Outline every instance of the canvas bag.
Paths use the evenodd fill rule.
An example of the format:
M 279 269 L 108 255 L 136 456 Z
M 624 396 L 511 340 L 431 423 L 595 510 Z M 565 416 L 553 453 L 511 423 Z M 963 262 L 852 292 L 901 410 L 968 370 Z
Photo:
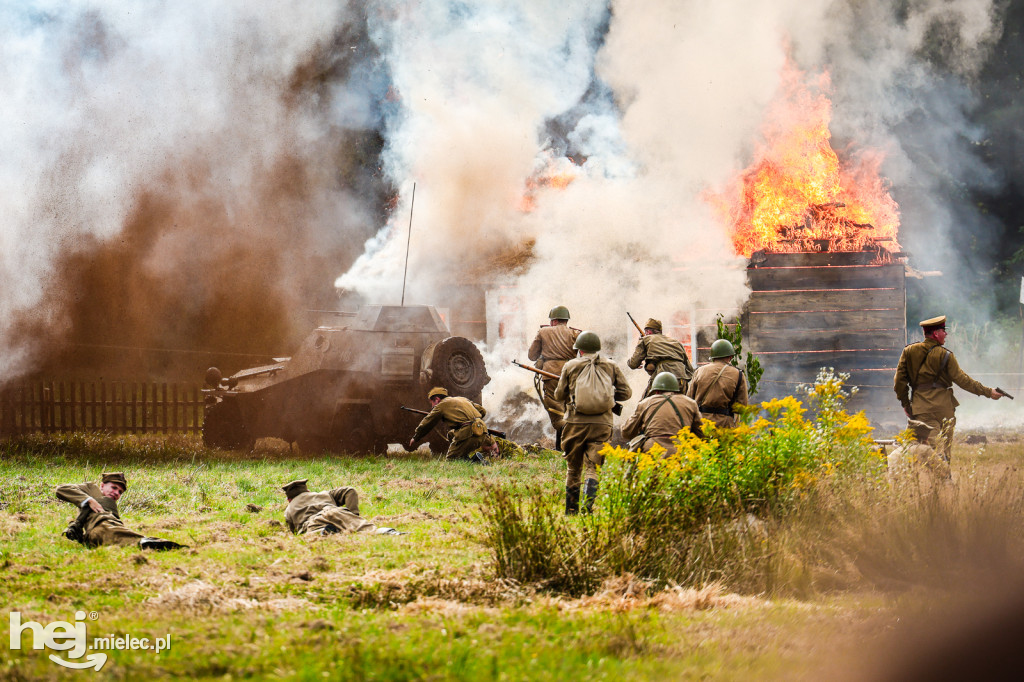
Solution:
M 606 413 L 614 407 L 614 386 L 612 374 L 598 365 L 598 356 L 588 359 L 577 376 L 573 394 L 574 408 L 577 413 L 588 415 L 598 415 Z

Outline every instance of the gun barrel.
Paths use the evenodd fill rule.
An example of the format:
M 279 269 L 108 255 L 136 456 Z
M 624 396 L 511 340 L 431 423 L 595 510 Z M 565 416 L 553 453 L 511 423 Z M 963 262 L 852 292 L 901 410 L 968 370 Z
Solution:
M 524 369 L 531 371 L 544 377 L 556 380 L 560 379 L 560 376 L 529 365 L 525 365 L 513 359 L 512 364 Z
M 402 405 L 400 409 L 414 413 L 423 415 L 427 415 L 428 411 L 412 408 Z
M 630 313 L 627 311 L 626 313 L 630 320 L 633 324 L 642 337 L 644 333 L 644 331 Z
M 1014 399 L 1014 396 L 1010 394 L 1004 390 L 996 386 L 995 390 L 1000 394 L 1012 400 Z

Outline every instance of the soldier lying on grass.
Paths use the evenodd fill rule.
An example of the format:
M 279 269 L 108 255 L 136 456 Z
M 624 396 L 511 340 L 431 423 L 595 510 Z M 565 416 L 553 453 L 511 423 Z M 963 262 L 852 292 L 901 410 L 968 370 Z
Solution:
M 344 531 L 351 532 L 372 532 L 378 534 L 398 535 L 402 533 L 392 528 L 378 527 L 359 516 L 358 495 L 353 487 L 340 487 L 329 491 L 309 492 L 307 485 L 308 479 L 293 480 L 282 487 L 288 499 L 288 504 L 285 514 L 287 524 L 292 533 L 326 535 Z
M 138 546 L 144 549 L 164 550 L 186 547 L 168 540 L 146 536 L 125 527 L 119 515 L 117 501 L 127 488 L 126 477 L 120 472 L 102 473 L 100 483 L 64 484 L 55 489 L 57 498 L 80 508 L 79 516 L 70 523 L 64 534 L 67 538 L 90 547 L 104 545 Z

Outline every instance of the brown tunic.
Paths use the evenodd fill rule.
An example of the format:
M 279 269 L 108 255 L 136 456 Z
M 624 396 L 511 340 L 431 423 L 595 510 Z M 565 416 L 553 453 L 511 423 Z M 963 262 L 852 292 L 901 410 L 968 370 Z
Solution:
M 648 450 L 656 443 L 660 444 L 671 454 L 675 449 L 672 439 L 681 429 L 688 427 L 699 437 L 703 436 L 700 426 L 701 416 L 693 399 L 679 393 L 650 395 L 638 404 L 634 413 L 622 428 L 622 435 L 630 440 L 642 434 L 646 437 L 641 449 Z
M 627 366 L 632 369 L 638 369 L 642 364 L 651 376 L 644 393 L 645 398 L 650 394 L 653 378 L 659 373 L 668 371 L 676 376 L 680 383 L 681 391 L 685 391 L 688 383 L 693 376 L 693 368 L 685 349 L 681 342 L 673 338 L 657 333 L 646 335 L 640 339 L 633 354 L 627 362 Z
M 602 414 L 594 415 L 576 413 L 573 398 L 575 392 L 577 379 L 585 366 L 592 360 L 598 365 L 600 371 L 605 372 L 612 380 L 614 393 L 613 397 L 615 402 L 621 402 L 627 400 L 631 397 L 632 392 L 621 369 L 614 363 L 595 353 L 587 353 L 566 363 L 564 367 L 555 391 L 555 399 L 567 402 L 566 423 L 598 423 L 612 425 L 613 421 L 613 414 L 611 409 Z
M 952 418 L 958 402 L 953 394 L 952 385 L 956 384 L 968 392 L 981 396 L 990 396 L 992 390 L 973 379 L 962 370 L 952 352 L 942 347 L 933 339 L 928 338 L 921 342 L 908 345 L 902 352 L 894 378 L 894 390 L 902 406 L 912 414 L 939 414 Z
M 322 533 L 329 525 L 341 530 L 355 532 L 375 530 L 375 525 L 359 517 L 358 495 L 353 487 L 340 487 L 329 491 L 301 493 L 289 501 L 285 514 L 287 524 L 292 533 Z
M 80 484 L 66 484 L 58 486 L 56 490 L 56 498 L 80 508 L 90 498 L 96 500 L 105 510 L 101 513 L 91 513 L 85 519 L 83 525 L 83 536 L 89 545 L 136 545 L 144 536 L 125 527 L 119 516 L 117 502 L 103 494 L 99 484 L 92 482 Z
M 468 458 L 475 450 L 492 446 L 494 442 L 490 434 L 485 432 L 478 437 L 472 433 L 473 424 L 477 421 L 486 429 L 481 418 L 486 415 L 486 411 L 482 406 L 462 397 L 453 396 L 442 399 L 422 420 L 414 432 L 413 440 L 421 440 L 438 422 L 443 422 L 448 431 L 447 436 L 450 442 L 446 457 L 448 459 Z
M 747 405 L 749 399 L 746 379 L 738 368 L 731 365 L 727 359 L 717 359 L 708 364 L 698 367 L 687 390 L 687 394 L 697 402 L 703 417 L 724 428 L 731 428 L 735 426 L 735 420 L 732 414 L 733 404 Z
M 581 332 L 563 323 L 551 326 L 544 326 L 540 328 L 528 351 L 529 359 L 535 361 L 535 367 L 554 374 L 560 374 L 565 363 L 576 356 L 576 350 L 572 347 Z M 553 428 L 558 432 L 564 425 L 565 403 L 554 398 L 554 392 L 557 386 L 557 379 L 542 378 L 542 400 Z

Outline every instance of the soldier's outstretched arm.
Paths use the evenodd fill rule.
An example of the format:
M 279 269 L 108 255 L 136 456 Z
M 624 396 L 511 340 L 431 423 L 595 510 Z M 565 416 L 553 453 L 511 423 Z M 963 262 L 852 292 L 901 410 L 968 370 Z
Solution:
M 991 388 L 972 378 L 960 368 L 958 363 L 954 355 L 950 352 L 947 367 L 951 380 L 963 389 L 976 395 L 987 397 L 994 399 L 998 399 L 998 394 Z
M 432 408 L 428 414 L 424 417 L 416 428 L 410 442 L 412 444 L 424 437 L 440 420 L 442 416 L 438 405 Z
M 635 369 L 639 368 L 646 358 L 646 349 L 642 338 L 638 343 L 631 357 L 627 361 L 627 366 L 631 369 Z

